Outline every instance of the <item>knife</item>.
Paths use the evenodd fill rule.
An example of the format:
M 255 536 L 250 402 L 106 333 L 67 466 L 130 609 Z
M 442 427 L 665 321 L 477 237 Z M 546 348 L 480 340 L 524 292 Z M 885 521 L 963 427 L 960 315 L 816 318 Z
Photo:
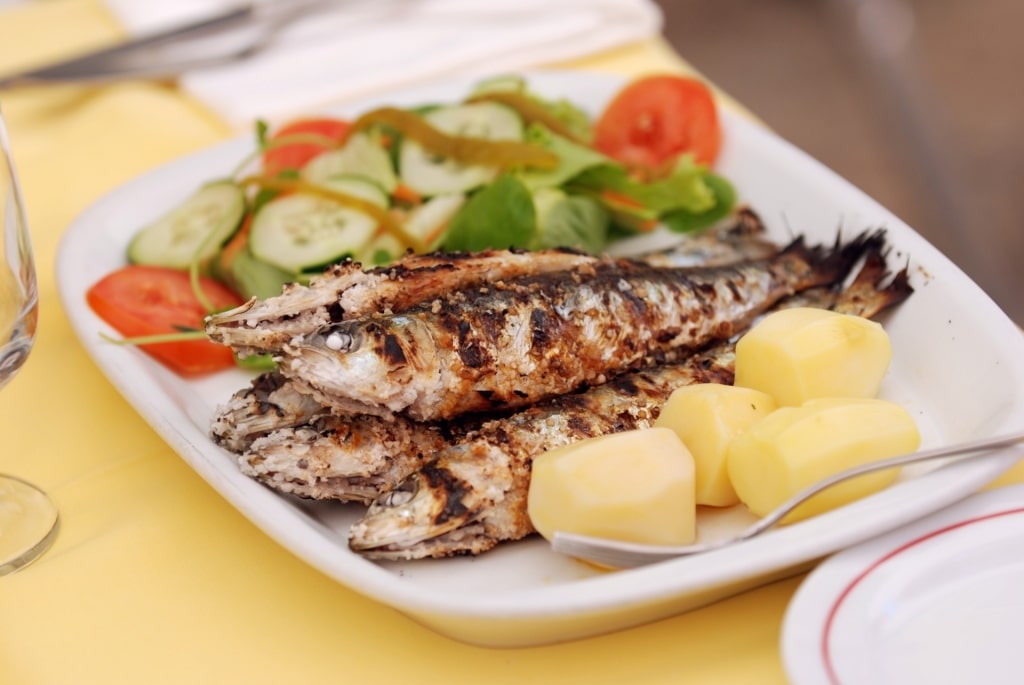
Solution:
M 0 78 L 0 89 L 24 85 L 70 82 L 102 82 L 128 78 L 172 78 L 188 70 L 244 59 L 265 47 L 276 32 L 309 10 L 338 0 L 258 0 L 240 5 L 201 20 L 145 36 L 36 69 Z

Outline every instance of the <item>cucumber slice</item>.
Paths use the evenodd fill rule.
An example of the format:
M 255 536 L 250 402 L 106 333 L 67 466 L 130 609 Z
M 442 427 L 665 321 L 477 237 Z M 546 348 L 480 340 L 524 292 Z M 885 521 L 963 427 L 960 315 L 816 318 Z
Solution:
M 336 190 L 371 202 L 383 208 L 388 208 L 390 201 L 389 192 L 373 179 L 359 175 L 351 174 L 338 174 L 325 179 L 318 184 L 328 189 Z
M 492 92 L 525 92 L 527 87 L 527 83 L 525 78 L 519 75 L 508 74 L 510 75 L 499 75 L 485 79 L 475 84 L 470 93 L 470 97 Z
M 132 239 L 127 250 L 128 259 L 134 263 L 182 269 L 187 269 L 196 261 L 203 263 L 215 256 L 217 252 L 234 234 L 241 224 L 246 211 L 246 203 L 243 189 L 232 181 L 217 181 L 201 187 L 181 204 L 142 229 Z
M 391 193 L 397 185 L 397 179 L 389 154 L 379 142 L 379 136 L 360 131 L 352 135 L 343 147 L 325 152 L 312 159 L 303 169 L 302 176 L 311 183 L 320 184 L 333 177 L 340 175 L 358 175 L 372 180 L 380 185 L 387 193 Z
M 434 196 L 410 212 L 405 222 L 405 228 L 408 233 L 418 238 L 431 250 L 435 249 L 440 246 L 445 234 L 445 230 L 452 218 L 466 202 L 466 195 L 458 192 Z
M 385 265 L 390 263 L 404 254 L 405 248 L 395 237 L 388 233 L 384 233 L 374 237 L 355 258 L 366 268 Z
M 275 266 L 257 259 L 252 254 L 250 249 L 246 248 L 240 251 L 232 262 L 230 272 L 230 282 L 236 292 L 247 298 L 254 296 L 263 299 L 281 294 L 283 285 L 296 279 L 293 275 Z
M 441 157 L 426 150 L 415 140 L 403 139 L 399 155 L 399 170 L 402 181 L 421 195 L 427 196 L 468 191 L 492 181 L 500 173 L 497 167 L 478 165 L 466 165 L 450 158 Z M 436 108 L 424 114 L 424 118 L 434 127 L 448 134 L 497 140 L 523 140 L 523 121 L 514 110 L 499 104 L 488 102 L 477 103 Z
M 359 255 L 374 236 L 377 226 L 377 220 L 365 213 L 335 201 L 312 194 L 297 193 L 272 200 L 262 207 L 255 217 L 251 229 L 249 246 L 254 257 L 293 274 L 325 266 L 348 256 Z M 329 178 L 325 185 L 387 207 L 387 196 L 382 189 L 371 181 L 349 176 Z
M 404 227 L 407 233 L 420 239 L 429 251 L 437 249 L 442 243 L 447 226 L 451 219 L 466 202 L 466 196 L 459 193 L 434 196 L 409 212 L 404 222 Z M 378 266 L 387 264 L 402 256 L 406 251 L 406 247 L 390 233 L 378 233 L 355 258 L 365 266 Z

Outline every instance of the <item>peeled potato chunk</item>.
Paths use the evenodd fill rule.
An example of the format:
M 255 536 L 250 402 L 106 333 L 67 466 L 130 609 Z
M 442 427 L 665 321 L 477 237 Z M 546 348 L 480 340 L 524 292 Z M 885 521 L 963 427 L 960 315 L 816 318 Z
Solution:
M 698 505 L 732 506 L 740 501 L 729 479 L 726 464 L 727 449 L 732 440 L 756 421 L 766 416 L 778 407 L 772 396 L 754 389 L 709 383 L 681 387 L 674 391 L 662 408 L 655 426 L 670 428 L 676 433 L 692 454 L 695 465 L 695 500 Z
M 740 499 L 755 515 L 764 516 L 805 488 L 824 478 L 844 470 L 870 462 L 915 451 L 920 445 L 920 434 L 910 414 L 900 405 L 884 400 L 870 399 L 830 399 L 812 400 L 799 407 L 783 407 L 757 422 L 731 442 L 727 456 L 727 472 Z M 891 469 L 851 480 L 824 491 L 793 511 L 785 520 L 790 522 L 818 514 L 883 489 L 894 481 L 898 473 Z
M 834 397 L 875 397 L 893 356 L 888 336 L 880 324 L 861 317 L 813 308 L 794 308 L 771 313 L 740 338 L 736 346 L 735 385 L 757 389 L 772 395 L 782 406 L 800 406 L 809 399 Z
M 534 459 L 528 498 L 528 513 L 535 528 L 546 538 L 551 539 L 556 531 L 651 544 L 675 545 L 692 543 L 696 534 L 696 507 L 694 501 L 694 468 L 692 456 L 673 431 L 666 428 L 650 428 L 591 438 L 543 453 Z

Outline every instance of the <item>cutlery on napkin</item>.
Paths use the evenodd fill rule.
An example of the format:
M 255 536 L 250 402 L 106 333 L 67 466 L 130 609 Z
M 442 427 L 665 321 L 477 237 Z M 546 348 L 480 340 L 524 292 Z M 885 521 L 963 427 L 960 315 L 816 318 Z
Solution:
M 338 0 L 314 4 L 310 11 L 280 27 L 261 50 L 246 59 L 187 71 L 178 79 L 182 88 L 236 127 L 248 126 L 254 119 L 282 119 L 335 104 L 371 96 L 419 82 L 456 75 L 485 75 L 520 70 L 580 57 L 651 37 L 661 32 L 662 15 L 652 0 L 373 0 Z M 134 0 L 106 0 L 108 6 L 131 35 L 142 35 L 219 14 L 239 5 L 231 0 L 180 0 L 176 2 L 138 2 Z

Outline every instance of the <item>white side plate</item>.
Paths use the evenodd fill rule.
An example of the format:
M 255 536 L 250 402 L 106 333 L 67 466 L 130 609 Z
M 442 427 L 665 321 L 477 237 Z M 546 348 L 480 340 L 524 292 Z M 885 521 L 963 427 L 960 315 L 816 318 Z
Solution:
M 1008 685 L 1020 682 L 1020 639 L 1024 626 L 1024 484 L 981 493 L 915 523 L 841 552 L 817 568 L 799 588 L 785 616 L 782 648 L 786 671 L 795 685 L 902 685 L 907 683 Z
M 102 198 L 71 225 L 59 249 L 57 272 L 61 299 L 79 338 L 105 374 L 133 406 L 196 471 L 255 524 L 302 559 L 351 588 L 395 608 L 446 635 L 477 644 L 509 646 L 547 643 L 611 631 L 691 609 L 808 567 L 816 559 L 930 513 L 968 495 L 1010 467 L 1010 455 L 942 468 L 922 478 L 911 478 L 869 499 L 730 549 L 628 572 L 604 573 L 553 553 L 540 538 L 507 545 L 477 558 L 386 564 L 371 563 L 347 550 L 346 528 L 361 513 L 358 506 L 307 503 L 281 496 L 240 475 L 232 459 L 207 438 L 207 426 L 217 406 L 249 381 L 245 373 L 235 370 L 194 382 L 178 378 L 138 351 L 103 343 L 99 332 L 114 333 L 88 309 L 83 296 L 90 285 L 124 263 L 124 249 L 133 231 L 188 196 L 200 183 L 228 173 L 253 147 L 247 137 L 199 152 L 152 171 Z M 782 242 L 801 232 L 812 242 L 832 243 L 840 226 L 847 237 L 864 228 L 887 227 L 893 248 L 890 258 L 896 268 L 910 261 L 916 293 L 884 321 L 893 341 L 895 360 L 882 395 L 907 406 L 919 422 L 926 447 L 1018 429 L 1024 410 L 1024 338 L 995 304 L 956 267 L 901 221 L 814 160 L 754 123 L 724 113 L 725 142 L 717 169 L 734 182 L 742 199 L 761 214 L 773 236 Z M 531 88 L 549 97 L 567 97 L 595 114 L 624 83 L 620 78 L 582 73 L 542 72 L 527 74 Z M 347 117 L 381 104 L 410 105 L 459 99 L 472 84 L 462 81 L 427 86 L 338 111 Z M 703 519 L 705 528 L 729 529 L 748 523 L 742 511 Z

